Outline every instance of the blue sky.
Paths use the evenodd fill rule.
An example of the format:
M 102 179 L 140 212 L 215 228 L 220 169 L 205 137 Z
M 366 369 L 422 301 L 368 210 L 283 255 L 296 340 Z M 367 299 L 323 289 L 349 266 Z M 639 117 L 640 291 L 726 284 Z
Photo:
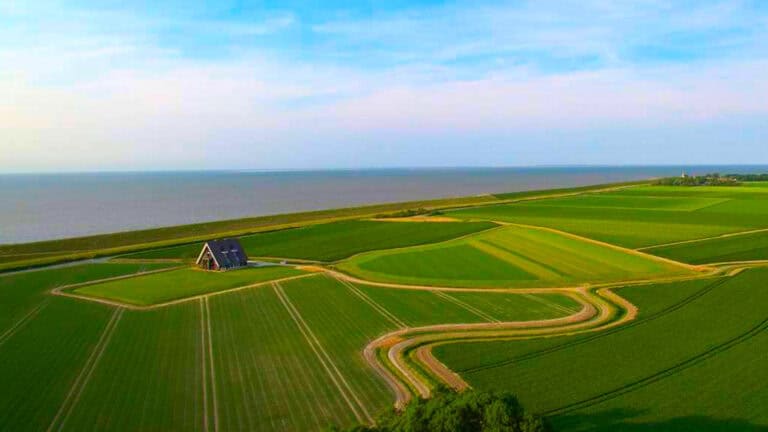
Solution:
M 478 2 L 391 1 L 382 2 L 298 1 L 230 2 L 156 1 L 5 1 L 0 2 L 0 172 L 162 169 L 255 169 L 411 166 L 484 166 L 582 164 L 768 163 L 768 1 L 617 0 Z

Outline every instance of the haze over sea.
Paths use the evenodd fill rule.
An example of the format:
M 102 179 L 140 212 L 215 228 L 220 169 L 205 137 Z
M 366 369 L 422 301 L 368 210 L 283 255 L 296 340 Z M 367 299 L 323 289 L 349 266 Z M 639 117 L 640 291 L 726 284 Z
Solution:
M 692 174 L 711 172 L 766 172 L 767 166 L 647 166 L 643 167 L 588 167 L 385 169 L 312 171 L 136 172 L 128 173 L 30 174 L 0 175 L 0 244 L 18 243 L 254 216 L 392 202 L 575 186 L 678 175 L 684 170 Z

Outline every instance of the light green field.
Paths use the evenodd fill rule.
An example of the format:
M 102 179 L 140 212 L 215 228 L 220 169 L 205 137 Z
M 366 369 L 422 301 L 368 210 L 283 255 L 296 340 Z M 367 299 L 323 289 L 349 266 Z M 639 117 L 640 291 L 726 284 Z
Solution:
M 503 221 L 550 227 L 617 245 L 634 248 L 651 246 L 680 241 L 710 237 L 719 235 L 768 227 L 768 188 L 754 187 L 683 187 L 645 186 L 623 189 L 615 192 L 530 201 L 513 204 L 470 208 L 448 212 L 454 217 Z
M 292 268 L 275 266 L 271 267 L 249 268 L 223 272 L 209 272 L 187 267 L 175 270 L 96 284 L 84 286 L 75 290 L 77 294 L 108 299 L 141 306 L 156 304 L 193 296 L 245 286 L 267 281 L 300 275 L 305 272 Z
M 468 287 L 515 287 L 558 286 L 589 282 L 603 282 L 688 274 L 691 270 L 666 262 L 662 262 L 602 245 L 539 229 L 514 226 L 505 227 L 461 239 L 440 244 L 364 254 L 341 263 L 337 268 L 367 280 L 420 285 L 434 285 Z
M 538 412 L 549 414 L 559 430 L 589 430 L 599 424 L 602 430 L 633 430 L 626 423 L 636 422 L 651 430 L 664 426 L 668 430 L 735 430 L 722 427 L 729 423 L 680 417 L 679 413 L 706 413 L 740 424 L 768 425 L 765 407 L 768 402 L 768 392 L 753 381 L 765 381 L 766 370 L 758 359 L 764 353 L 768 323 L 768 290 L 762 289 L 768 270 L 750 270 L 733 278 L 686 282 L 686 293 L 694 292 L 683 298 L 673 291 L 674 283 L 652 291 L 653 298 L 643 292 L 643 287 L 625 288 L 620 292 L 643 310 L 645 297 L 658 310 L 627 326 L 589 336 L 574 336 L 535 341 L 493 342 L 488 345 L 467 343 L 438 347 L 435 354 L 448 366 L 460 371 L 473 387 L 483 389 L 503 389 L 515 392 L 526 406 Z M 514 344 L 515 348 L 504 355 L 482 353 L 497 353 Z M 725 403 L 726 394 L 738 399 L 738 403 Z M 716 370 L 725 366 L 723 378 Z

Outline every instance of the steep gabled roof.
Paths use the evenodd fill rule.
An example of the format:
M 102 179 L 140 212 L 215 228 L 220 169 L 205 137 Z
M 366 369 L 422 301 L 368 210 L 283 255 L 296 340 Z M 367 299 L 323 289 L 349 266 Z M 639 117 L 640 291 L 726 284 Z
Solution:
M 224 268 L 239 267 L 247 265 L 248 259 L 243 248 L 238 239 L 222 239 L 209 241 L 204 245 L 203 252 L 207 247 L 211 252 L 212 256 L 220 268 Z M 198 261 L 199 264 L 202 253 Z

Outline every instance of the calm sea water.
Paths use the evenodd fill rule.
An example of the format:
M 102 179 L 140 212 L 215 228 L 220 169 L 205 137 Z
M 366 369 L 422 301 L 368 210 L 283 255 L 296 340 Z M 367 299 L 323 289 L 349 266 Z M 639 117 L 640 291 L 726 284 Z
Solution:
M 120 173 L 20 175 L 0 175 L 0 243 L 16 243 L 252 216 L 360 205 L 365 204 L 472 195 L 592 184 L 680 174 L 682 167 L 559 167 L 549 168 L 388 169 L 349 171 L 225 172 Z M 686 167 L 686 172 L 766 171 L 765 167 Z

